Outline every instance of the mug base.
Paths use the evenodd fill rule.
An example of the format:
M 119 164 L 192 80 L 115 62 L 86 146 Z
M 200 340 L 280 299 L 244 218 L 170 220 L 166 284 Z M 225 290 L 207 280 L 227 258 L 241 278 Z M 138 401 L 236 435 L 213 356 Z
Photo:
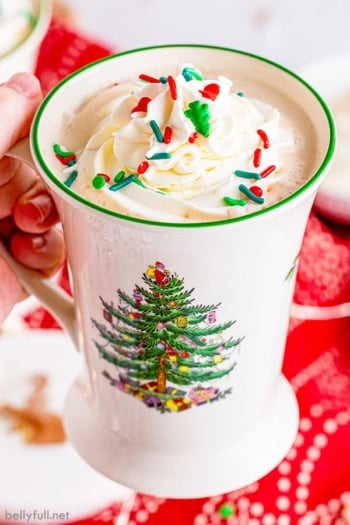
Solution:
M 269 411 L 250 432 L 224 449 L 216 450 L 215 444 L 211 444 L 210 449 L 189 454 L 186 450 L 182 459 L 177 450 L 175 454 L 165 454 L 158 450 L 154 451 L 124 439 L 119 434 L 110 431 L 97 421 L 87 401 L 82 394 L 78 379 L 71 388 L 66 399 L 63 416 L 64 425 L 69 440 L 80 456 L 93 468 L 109 478 L 138 492 L 164 498 L 178 498 L 182 499 L 208 497 L 236 490 L 256 481 L 271 471 L 285 457 L 292 445 L 296 435 L 299 421 L 299 411 L 294 392 L 285 377 L 281 375 L 274 404 Z

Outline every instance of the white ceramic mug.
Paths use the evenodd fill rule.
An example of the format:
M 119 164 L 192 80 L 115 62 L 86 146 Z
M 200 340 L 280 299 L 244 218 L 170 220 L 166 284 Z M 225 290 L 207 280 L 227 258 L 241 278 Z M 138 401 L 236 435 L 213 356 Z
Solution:
M 35 14 L 35 20 L 32 29 L 25 38 L 4 55 L 0 56 L 0 82 L 7 80 L 12 75 L 17 72 L 34 72 L 41 44 L 48 30 L 51 21 L 52 13 L 52 4 L 51 0 L 33 0 L 33 6 Z M 0 42 L 1 40 L 1 31 L 0 33 Z
M 69 392 L 64 412 L 65 427 L 72 444 L 88 463 L 107 476 L 138 491 L 166 497 L 186 498 L 207 496 L 233 490 L 253 482 L 273 469 L 291 448 L 298 427 L 298 409 L 295 395 L 281 371 L 298 256 L 311 204 L 334 155 L 335 141 L 334 123 L 327 106 L 312 89 L 293 73 L 265 59 L 234 50 L 206 46 L 180 45 L 137 50 L 106 58 L 75 73 L 58 85 L 43 102 L 34 120 L 31 135 L 31 147 L 34 163 L 52 192 L 62 220 L 68 254 L 74 300 L 58 297 L 44 280 L 33 279 L 30 271 L 16 266 L 26 287 L 37 294 L 61 320 L 81 351 L 83 363 L 82 373 Z M 218 71 L 229 77 L 238 75 L 288 94 L 292 103 L 302 108 L 314 124 L 317 144 L 310 144 L 318 153 L 318 167 L 304 186 L 280 203 L 247 216 L 214 223 L 167 224 L 132 218 L 102 209 L 75 194 L 56 177 L 51 159 L 57 116 L 71 111 L 78 102 L 108 84 L 138 75 L 141 68 L 147 73 L 169 69 L 186 62 Z M 30 160 L 29 148 L 23 143 L 13 153 Z

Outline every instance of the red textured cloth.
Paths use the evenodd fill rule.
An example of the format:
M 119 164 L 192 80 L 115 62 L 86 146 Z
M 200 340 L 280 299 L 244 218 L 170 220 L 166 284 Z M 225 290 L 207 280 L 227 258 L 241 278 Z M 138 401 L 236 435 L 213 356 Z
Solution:
M 72 31 L 57 21 L 53 21 L 50 27 L 47 35 L 42 44 L 37 63 L 36 73 L 40 80 L 44 94 L 48 91 L 67 75 L 89 63 L 111 54 L 111 49 L 89 40 L 84 36 Z
M 299 430 L 295 443 L 288 455 L 268 476 L 240 490 L 212 498 L 188 500 L 166 500 L 137 494 L 127 513 L 117 502 L 111 502 L 110 508 L 76 523 L 81 525 L 94 523 L 164 525 L 345 525 L 344 507 L 350 502 L 350 317 L 318 321 L 291 319 L 283 370 L 296 391 L 301 413 Z M 328 224 L 312 212 L 308 223 L 301 253 L 294 299 L 296 303 L 319 306 L 336 305 L 350 300 L 350 231 Z M 87 63 L 109 54 L 110 50 L 75 33 L 54 22 L 43 44 L 36 71 L 46 92 L 66 75 Z M 29 327 L 57 328 L 55 321 L 43 308 L 39 308 L 25 318 Z M 69 290 L 66 267 L 61 274 L 61 284 Z

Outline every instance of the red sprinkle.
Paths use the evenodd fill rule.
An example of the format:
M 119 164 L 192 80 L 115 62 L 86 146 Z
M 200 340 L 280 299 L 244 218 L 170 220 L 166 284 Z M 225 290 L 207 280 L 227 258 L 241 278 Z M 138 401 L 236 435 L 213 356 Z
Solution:
M 260 197 L 262 196 L 263 192 L 263 190 L 258 186 L 252 186 L 248 188 L 255 196 Z
M 97 175 L 103 177 L 106 181 L 108 184 L 110 181 L 111 180 L 109 175 L 105 173 L 97 173 Z
M 76 160 L 76 156 L 74 154 L 72 155 L 66 156 L 64 157 L 58 154 L 55 154 L 56 158 L 64 165 L 65 165 L 69 164 L 67 163 L 73 160 L 75 161 Z
M 208 99 L 215 100 L 216 99 L 220 92 L 220 87 L 219 85 L 215 83 L 211 83 L 211 84 L 206 85 L 203 90 L 199 90 L 203 97 Z
M 198 137 L 198 132 L 196 132 L 192 133 L 189 137 L 188 140 L 190 143 L 194 143 L 195 141 Z
M 253 155 L 253 164 L 256 168 L 260 166 L 262 152 L 260 148 L 256 148 Z
M 177 92 L 177 88 L 175 79 L 171 76 L 168 76 L 168 83 L 169 87 L 170 95 L 173 100 L 177 100 L 178 97 Z
M 149 163 L 146 161 L 144 161 L 140 163 L 137 169 L 138 174 L 144 174 L 147 170 L 149 167 Z
M 147 97 L 142 97 L 138 102 L 136 106 L 131 110 L 131 113 L 136 112 L 147 112 L 147 108 L 149 103 L 151 100 L 151 98 Z
M 263 147 L 266 149 L 267 149 L 271 146 L 270 145 L 269 139 L 265 131 L 261 129 L 259 129 L 258 128 L 257 133 L 261 139 L 263 143 Z
M 267 177 L 270 174 L 276 169 L 276 166 L 274 165 L 270 165 L 261 172 L 260 175 L 263 178 Z
M 172 129 L 168 126 L 166 126 L 164 130 L 163 137 L 164 140 L 163 140 L 165 144 L 169 144 L 171 142 L 172 136 Z
M 140 80 L 143 80 L 152 83 L 160 83 L 160 80 L 157 78 L 150 76 L 146 74 L 140 74 L 139 77 Z

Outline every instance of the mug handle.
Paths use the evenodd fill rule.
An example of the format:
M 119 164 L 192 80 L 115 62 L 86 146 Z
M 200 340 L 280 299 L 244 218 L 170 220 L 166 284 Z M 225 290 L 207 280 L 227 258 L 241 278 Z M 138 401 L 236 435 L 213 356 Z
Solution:
M 14 272 L 18 278 L 25 290 L 31 294 L 35 295 L 52 314 L 66 331 L 72 340 L 76 348 L 79 350 L 79 343 L 77 317 L 75 312 L 74 299 L 58 285 L 38 272 L 27 267 L 17 261 L 11 254 L 4 241 L 0 239 L 0 255 Z M 26 163 L 35 169 L 35 165 L 31 153 L 29 139 L 28 137 L 16 143 L 6 154 Z

